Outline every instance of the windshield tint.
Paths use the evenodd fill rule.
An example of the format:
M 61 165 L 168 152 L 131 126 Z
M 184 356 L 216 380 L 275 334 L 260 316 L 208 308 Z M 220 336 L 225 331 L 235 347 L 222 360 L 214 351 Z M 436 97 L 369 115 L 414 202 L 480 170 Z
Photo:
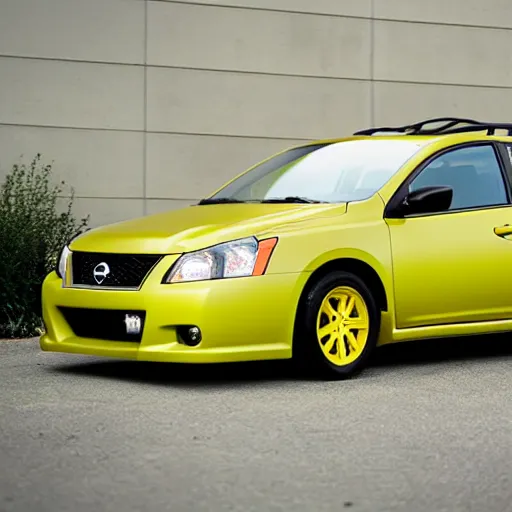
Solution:
M 226 186 L 210 199 L 215 200 L 231 199 L 235 201 L 263 201 L 296 198 L 325 202 L 341 202 L 362 200 L 370 197 L 382 187 L 421 147 L 422 142 L 411 140 L 374 140 L 357 140 L 307 146 L 291 149 L 263 163 Z

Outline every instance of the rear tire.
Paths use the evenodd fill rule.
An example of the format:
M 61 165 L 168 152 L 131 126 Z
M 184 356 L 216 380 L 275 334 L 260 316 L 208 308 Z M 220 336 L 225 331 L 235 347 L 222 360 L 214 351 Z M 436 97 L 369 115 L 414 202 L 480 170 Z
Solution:
M 334 271 L 320 278 L 307 292 L 298 309 L 295 326 L 293 357 L 301 370 L 324 379 L 343 379 L 352 377 L 360 373 L 365 367 L 369 358 L 377 343 L 380 327 L 380 312 L 372 293 L 363 280 L 356 275 L 343 271 Z

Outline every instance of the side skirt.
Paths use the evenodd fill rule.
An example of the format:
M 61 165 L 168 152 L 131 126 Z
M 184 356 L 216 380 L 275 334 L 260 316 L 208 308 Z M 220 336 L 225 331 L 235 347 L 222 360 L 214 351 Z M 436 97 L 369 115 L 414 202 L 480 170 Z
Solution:
M 453 337 L 503 333 L 508 332 L 512 332 L 512 320 L 503 320 L 499 321 L 479 322 L 473 322 L 461 324 L 454 324 L 429 326 L 401 329 L 388 329 L 381 330 L 381 338 L 379 341 L 379 345 L 417 340 Z M 386 336 L 386 330 L 389 332 Z

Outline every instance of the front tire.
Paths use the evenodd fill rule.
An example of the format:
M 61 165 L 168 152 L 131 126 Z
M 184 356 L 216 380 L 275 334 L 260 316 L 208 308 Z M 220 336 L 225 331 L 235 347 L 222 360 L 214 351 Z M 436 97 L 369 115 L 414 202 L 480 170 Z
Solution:
M 380 327 L 380 312 L 371 291 L 362 279 L 351 273 L 343 271 L 334 271 L 321 278 L 309 289 L 298 310 L 295 328 L 294 351 L 294 359 L 298 362 L 301 369 L 326 379 L 342 379 L 357 375 L 365 367 L 369 357 L 377 343 Z

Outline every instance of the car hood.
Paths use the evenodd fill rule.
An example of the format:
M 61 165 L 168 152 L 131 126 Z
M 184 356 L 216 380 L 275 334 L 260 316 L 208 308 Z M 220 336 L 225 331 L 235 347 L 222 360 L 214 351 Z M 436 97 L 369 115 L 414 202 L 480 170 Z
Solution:
M 251 236 L 257 236 L 268 232 L 279 234 L 276 230 L 281 226 L 312 219 L 345 213 L 347 204 L 245 204 L 228 204 L 193 206 L 110 225 L 90 230 L 73 240 L 70 250 L 108 253 L 155 254 L 178 254 L 207 247 L 230 240 Z

